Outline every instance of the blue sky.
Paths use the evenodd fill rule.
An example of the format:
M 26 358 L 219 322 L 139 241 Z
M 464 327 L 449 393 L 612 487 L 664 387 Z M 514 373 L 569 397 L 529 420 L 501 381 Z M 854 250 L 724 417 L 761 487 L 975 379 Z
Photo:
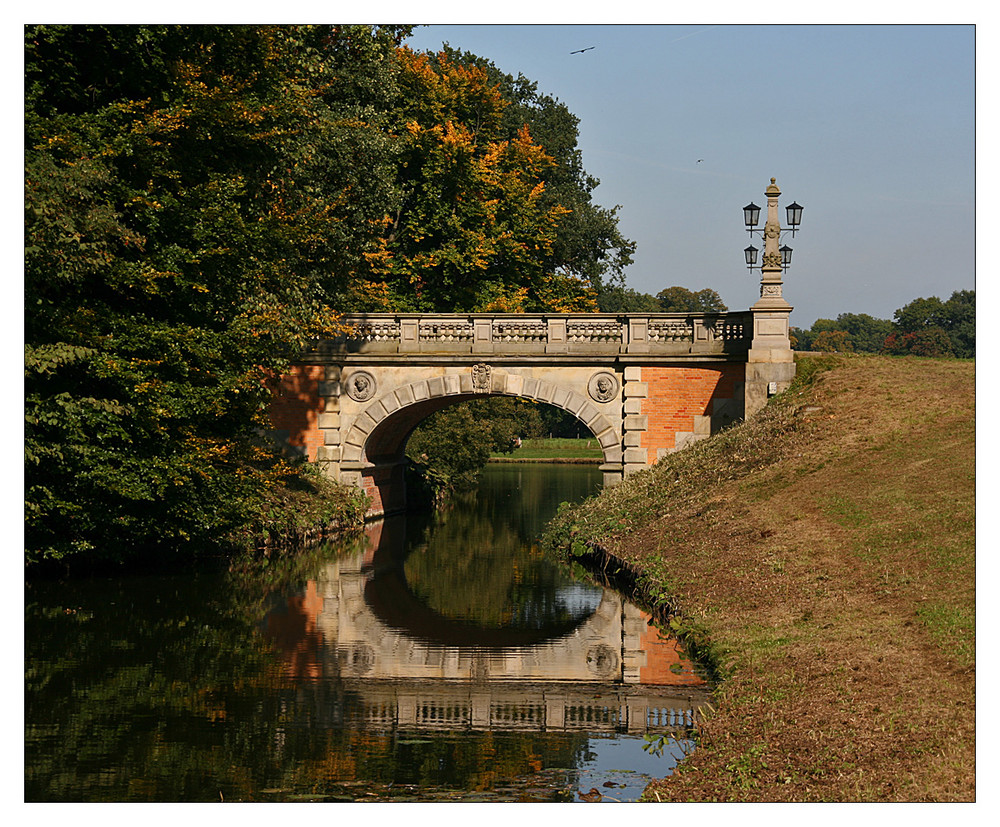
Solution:
M 628 287 L 653 294 L 668 286 L 716 289 L 731 309 L 748 308 L 757 298 L 759 278 L 746 272 L 742 250 L 748 243 L 741 208 L 751 201 L 765 206 L 764 189 L 773 175 L 782 191 L 781 207 L 794 200 L 804 207 L 801 231 L 783 240 L 796 251 L 785 279 L 785 296 L 793 306 L 792 324 L 808 328 L 815 320 L 849 312 L 887 318 L 913 298 L 935 295 L 946 300 L 954 290 L 975 288 L 975 134 L 976 28 L 971 25 L 577 25 L 441 24 L 418 27 L 406 43 L 416 50 L 439 49 L 442 43 L 486 57 L 505 72 L 535 80 L 540 91 L 558 98 L 580 119 L 579 142 L 587 172 L 601 180 L 594 199 L 603 206 L 621 205 L 620 228 L 638 244 L 635 262 L 626 272 Z M 594 46 L 582 55 L 571 51 Z

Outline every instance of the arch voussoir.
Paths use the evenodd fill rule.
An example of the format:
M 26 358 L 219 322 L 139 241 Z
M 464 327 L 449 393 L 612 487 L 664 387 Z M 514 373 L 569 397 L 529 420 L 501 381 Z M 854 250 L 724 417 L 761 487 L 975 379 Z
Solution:
M 403 384 L 369 403 L 357 416 L 343 438 L 342 447 L 342 460 L 357 462 L 364 458 L 366 442 L 377 427 L 390 417 L 411 406 L 451 396 L 470 396 L 477 393 L 470 374 L 445 374 Z M 506 371 L 497 371 L 491 378 L 490 390 L 484 395 L 500 395 L 513 396 L 552 405 L 568 411 L 581 421 L 595 436 L 604 451 L 607 463 L 618 461 L 608 452 L 620 447 L 620 435 L 612 420 L 587 397 L 572 389 L 547 380 Z
M 402 377 L 412 379 L 392 387 L 391 376 L 377 379 L 385 392 L 362 405 L 352 420 L 343 423 L 348 427 L 340 433 L 338 452 L 341 470 L 372 496 L 376 503 L 374 513 L 385 513 L 390 501 L 396 506 L 405 501 L 405 484 L 402 480 L 403 448 L 409 433 L 422 418 L 454 401 L 500 395 L 516 397 L 555 406 L 571 413 L 594 434 L 603 453 L 603 469 L 606 485 L 620 478 L 623 453 L 621 424 L 610 412 L 619 413 L 616 405 L 604 405 L 611 410 L 602 410 L 589 396 L 565 384 L 525 372 L 493 369 L 485 388 L 477 384 L 471 372 L 456 372 L 420 377 Z M 580 375 L 573 375 L 573 381 L 580 382 Z

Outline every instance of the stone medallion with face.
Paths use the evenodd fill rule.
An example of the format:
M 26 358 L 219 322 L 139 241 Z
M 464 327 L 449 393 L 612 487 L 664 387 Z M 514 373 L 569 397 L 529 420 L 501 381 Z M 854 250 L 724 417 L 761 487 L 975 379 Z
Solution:
M 595 401 L 602 402 L 606 402 L 610 401 L 616 397 L 618 390 L 618 383 L 617 379 L 613 374 L 606 372 L 600 372 L 591 377 L 588 388 L 590 395 Z
M 374 377 L 370 374 L 364 371 L 358 371 L 351 374 L 346 383 L 346 388 L 348 396 L 355 401 L 362 402 L 369 400 L 375 394 L 376 386 Z

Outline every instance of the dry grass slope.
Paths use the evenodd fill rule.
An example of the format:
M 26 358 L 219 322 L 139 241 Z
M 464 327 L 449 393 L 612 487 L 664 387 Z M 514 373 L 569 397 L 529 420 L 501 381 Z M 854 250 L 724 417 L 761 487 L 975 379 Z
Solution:
M 705 654 L 720 677 L 716 711 L 704 725 L 698 750 L 671 778 L 652 784 L 645 795 L 652 801 L 970 801 L 975 799 L 975 365 L 968 361 L 854 356 L 801 361 L 798 384 L 750 422 L 681 452 L 555 520 L 547 540 L 580 553 L 585 545 L 602 549 L 641 571 L 649 597 L 668 602 L 695 649 Z

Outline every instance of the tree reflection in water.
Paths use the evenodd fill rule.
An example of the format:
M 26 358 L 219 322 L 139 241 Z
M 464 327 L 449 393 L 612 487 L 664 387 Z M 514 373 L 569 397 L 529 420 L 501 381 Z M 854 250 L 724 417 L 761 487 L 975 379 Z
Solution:
M 573 693 L 585 688 L 593 698 L 597 684 L 538 678 L 556 660 L 550 632 L 571 640 L 603 610 L 600 589 L 572 583 L 543 563 L 530 541 L 558 503 L 593 491 L 597 483 L 583 479 L 581 492 L 552 466 L 488 470 L 499 479 L 496 488 L 414 530 L 417 536 L 387 553 L 327 547 L 282 563 L 248 564 L 225 574 L 95 580 L 71 584 L 34 584 L 26 590 L 25 793 L 26 801 L 443 800 L 576 800 L 576 784 L 588 776 L 604 732 L 615 740 L 649 693 L 636 668 L 632 685 L 608 683 L 603 721 Z M 374 611 L 358 614 L 369 585 L 394 582 L 410 607 L 468 634 L 498 635 L 490 645 L 444 643 L 390 629 Z M 405 675 L 378 647 L 395 640 L 397 653 L 420 661 L 421 675 Z M 383 637 L 366 643 L 351 639 L 350 612 Z M 505 662 L 510 651 L 518 652 L 529 677 L 519 683 Z M 583 661 L 592 672 L 604 662 L 595 646 L 584 646 Z M 662 729 L 684 734 L 686 721 L 664 721 Z M 531 636 L 535 641 L 508 647 L 501 637 Z M 670 688 L 695 705 L 695 688 Z M 664 758 L 654 772 L 666 775 L 674 759 Z M 520 491 L 524 509 L 510 507 Z M 535 664 L 524 653 L 544 652 Z
M 532 504 L 535 509 L 548 511 L 553 492 L 573 500 L 586 495 L 586 485 L 578 498 L 558 484 L 541 487 L 542 476 L 525 471 L 522 466 L 504 466 L 490 470 L 490 484 L 471 492 L 438 517 L 426 541 L 395 552 L 405 554 L 403 573 L 410 590 L 422 603 L 441 616 L 483 629 L 568 628 L 594 611 L 600 600 L 601 589 L 575 582 L 566 571 L 550 564 L 535 543 L 537 511 L 528 520 L 510 511 L 512 502 Z M 583 481 L 596 475 L 579 473 L 566 479 Z

